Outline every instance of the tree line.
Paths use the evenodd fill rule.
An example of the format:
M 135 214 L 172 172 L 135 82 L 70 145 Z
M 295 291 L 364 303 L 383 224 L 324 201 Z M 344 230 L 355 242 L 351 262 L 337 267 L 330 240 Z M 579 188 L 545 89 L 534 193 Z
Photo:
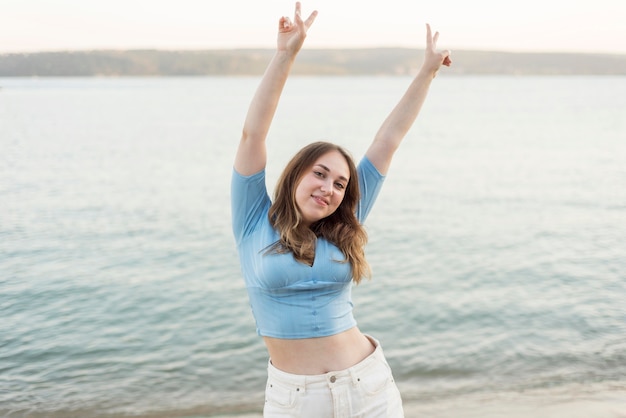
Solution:
M 0 77 L 126 76 L 252 76 L 261 75 L 274 51 L 270 49 L 235 49 L 230 50 L 176 51 L 152 50 L 116 50 L 70 51 L 0 54 Z M 626 55 L 558 53 L 519 53 L 488 51 L 452 51 L 453 66 L 445 71 L 446 75 L 489 75 L 493 74 L 516 75 L 626 75 Z M 405 48 L 363 48 L 359 49 L 310 49 L 301 51 L 293 70 L 295 75 L 413 75 L 421 63 L 422 51 Z

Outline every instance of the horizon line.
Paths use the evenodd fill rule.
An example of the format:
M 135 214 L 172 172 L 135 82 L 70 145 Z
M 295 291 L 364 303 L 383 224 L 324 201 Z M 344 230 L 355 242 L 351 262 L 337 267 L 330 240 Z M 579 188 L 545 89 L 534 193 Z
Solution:
M 158 52 L 181 52 L 238 51 L 274 51 L 275 47 L 265 47 L 244 46 L 240 47 L 208 47 L 204 48 L 188 47 L 171 48 L 161 47 L 130 47 L 126 48 L 116 47 L 79 48 L 57 49 L 46 49 L 11 51 L 0 51 L 0 56 L 13 55 L 23 55 L 53 53 L 119 52 L 155 51 Z M 549 54 L 570 55 L 598 55 L 625 56 L 626 51 L 620 52 L 598 52 L 559 50 L 526 50 L 512 49 L 508 50 L 500 49 L 456 48 L 448 48 L 453 52 L 466 52 L 489 53 L 522 54 L 538 54 L 545 55 Z M 311 50 L 378 50 L 385 49 L 408 50 L 423 51 L 424 47 L 395 46 L 387 45 L 379 46 L 342 46 L 332 47 L 316 46 L 308 47 L 304 52 Z

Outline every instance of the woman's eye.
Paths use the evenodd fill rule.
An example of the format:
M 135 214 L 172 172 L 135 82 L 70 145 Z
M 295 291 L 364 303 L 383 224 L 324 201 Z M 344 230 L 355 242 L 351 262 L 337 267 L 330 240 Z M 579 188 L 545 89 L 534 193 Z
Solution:
M 318 171 L 314 171 L 314 175 L 318 176 L 319 177 L 323 177 L 323 173 L 322 173 Z
M 336 183 L 336 187 L 343 190 L 346 187 L 341 183 Z

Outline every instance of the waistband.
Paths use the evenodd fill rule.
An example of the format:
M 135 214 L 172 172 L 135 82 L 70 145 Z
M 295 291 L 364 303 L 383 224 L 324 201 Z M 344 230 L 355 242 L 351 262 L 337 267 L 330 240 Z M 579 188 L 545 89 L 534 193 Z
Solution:
M 268 376 L 286 385 L 292 386 L 300 392 L 304 392 L 308 388 L 324 386 L 326 387 L 340 385 L 347 383 L 357 384 L 362 376 L 367 374 L 372 365 L 381 362 L 387 364 L 380 342 L 376 339 L 366 334 L 364 335 L 375 345 L 375 350 L 367 357 L 352 367 L 338 371 L 332 371 L 324 374 L 316 375 L 299 375 L 288 373 L 274 367 L 270 360 L 268 363 Z

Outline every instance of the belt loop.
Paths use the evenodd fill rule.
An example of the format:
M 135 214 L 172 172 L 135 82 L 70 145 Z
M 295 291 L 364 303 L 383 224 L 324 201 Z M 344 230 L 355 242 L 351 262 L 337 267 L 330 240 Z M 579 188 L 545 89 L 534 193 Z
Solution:
M 360 379 L 355 370 L 353 369 L 355 368 L 350 368 L 349 370 L 351 377 L 353 385 L 354 386 L 356 387 L 360 381 Z
M 301 383 L 303 393 L 306 392 L 307 384 L 307 377 L 304 375 L 302 380 Z

